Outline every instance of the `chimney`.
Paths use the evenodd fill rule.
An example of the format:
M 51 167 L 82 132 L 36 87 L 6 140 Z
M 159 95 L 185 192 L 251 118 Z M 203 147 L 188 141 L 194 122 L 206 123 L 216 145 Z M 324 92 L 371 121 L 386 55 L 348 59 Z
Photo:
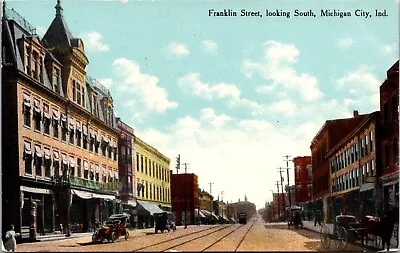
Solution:
M 359 116 L 358 110 L 353 110 L 353 117 L 355 118 Z

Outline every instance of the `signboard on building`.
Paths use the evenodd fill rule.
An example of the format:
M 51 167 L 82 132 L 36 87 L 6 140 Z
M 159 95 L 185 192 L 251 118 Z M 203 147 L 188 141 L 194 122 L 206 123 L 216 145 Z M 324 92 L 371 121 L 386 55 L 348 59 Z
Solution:
M 118 191 L 121 190 L 122 186 L 122 182 L 109 182 L 107 183 L 103 183 L 101 187 L 102 190 L 114 190 Z

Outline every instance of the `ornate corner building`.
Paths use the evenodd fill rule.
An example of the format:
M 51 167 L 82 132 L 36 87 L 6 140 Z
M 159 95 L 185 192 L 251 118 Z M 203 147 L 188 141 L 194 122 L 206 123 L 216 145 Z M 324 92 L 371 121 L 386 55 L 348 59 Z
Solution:
M 3 66 L 2 70 L 3 144 L 2 152 L 3 158 L 3 229 L 14 223 L 16 232 L 22 232 L 22 238 L 28 236 L 24 232 L 29 231 L 29 237 L 34 240 L 36 232 L 41 233 L 58 230 L 68 233 L 75 231 L 86 231 L 119 209 L 118 197 L 120 188 L 118 168 L 118 142 L 119 134 L 113 108 L 113 99 L 108 90 L 93 78 L 88 75 L 85 69 L 89 62 L 84 52 L 84 43 L 81 39 L 73 37 L 63 18 L 63 10 L 58 0 L 54 19 L 42 39 L 37 36 L 33 27 L 16 12 L 3 6 L 2 39 Z

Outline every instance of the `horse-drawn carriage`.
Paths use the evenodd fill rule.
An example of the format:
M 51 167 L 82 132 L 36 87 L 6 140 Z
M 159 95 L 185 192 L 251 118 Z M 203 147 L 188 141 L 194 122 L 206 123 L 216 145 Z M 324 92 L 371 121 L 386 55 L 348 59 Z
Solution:
M 336 215 L 332 234 L 327 224 L 322 224 L 321 229 L 321 246 L 326 249 L 330 247 L 331 239 L 335 239 L 337 248 L 342 251 L 347 247 L 348 243 L 359 243 L 362 245 L 367 245 L 376 248 L 385 248 L 385 244 L 388 251 L 389 249 L 391 240 L 395 225 L 398 221 L 399 216 L 398 209 L 394 208 L 385 214 L 382 218 L 371 216 L 366 216 L 359 222 L 353 215 Z
M 289 214 L 288 229 L 289 227 L 289 230 L 291 225 L 295 226 L 296 230 L 298 228 L 302 228 L 303 226 L 303 224 L 301 215 L 300 211 L 301 213 L 302 208 L 298 206 L 292 206 L 289 210 Z

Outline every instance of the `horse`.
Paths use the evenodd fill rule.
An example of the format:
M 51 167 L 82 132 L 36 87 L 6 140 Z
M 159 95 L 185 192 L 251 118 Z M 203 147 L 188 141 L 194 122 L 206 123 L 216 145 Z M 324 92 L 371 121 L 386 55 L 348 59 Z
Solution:
M 390 246 L 390 241 L 392 236 L 395 223 L 399 221 L 399 210 L 396 206 L 390 210 L 386 212 L 382 218 L 371 216 L 365 216 L 361 221 L 359 227 L 362 229 L 358 229 L 359 234 L 361 237 L 362 243 L 364 243 L 364 238 L 368 240 L 368 235 L 372 235 L 379 236 L 382 240 L 382 248 L 385 249 L 385 244 L 388 251 Z

